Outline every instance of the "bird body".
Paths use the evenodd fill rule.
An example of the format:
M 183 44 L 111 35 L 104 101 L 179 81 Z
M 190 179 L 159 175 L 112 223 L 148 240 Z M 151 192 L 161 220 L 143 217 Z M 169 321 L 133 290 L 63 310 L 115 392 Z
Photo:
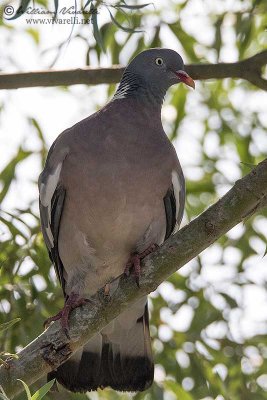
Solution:
M 44 239 L 57 272 L 66 300 L 74 294 L 80 298 L 88 298 L 123 273 L 131 255 L 142 253 L 152 245 L 161 245 L 180 223 L 184 206 L 184 178 L 175 150 L 163 130 L 160 113 L 162 100 L 169 83 L 165 83 L 156 97 L 154 85 L 148 86 L 141 75 L 130 71 L 126 71 L 123 79 L 113 99 L 104 108 L 63 132 L 50 149 L 44 170 L 39 179 L 41 220 Z M 147 389 L 153 381 L 153 365 L 148 323 L 147 299 L 144 297 L 124 312 L 90 340 L 85 347 L 50 375 L 72 391 L 85 391 L 110 386 L 118 390 L 138 391 Z M 160 56 L 166 49 L 154 49 Z
M 64 132 L 55 144 L 52 171 L 62 164 L 60 177 L 58 182 L 67 190 L 60 224 L 59 241 L 59 252 L 64 268 L 67 296 L 74 290 L 83 296 L 90 296 L 112 279 L 122 274 L 131 253 L 144 251 L 152 243 L 162 244 L 166 231 L 166 220 L 163 199 L 172 183 L 172 171 L 179 173 L 179 164 L 174 148 L 167 138 L 160 123 L 159 126 L 152 118 L 136 125 L 136 119 L 131 106 L 132 101 L 121 104 L 121 109 L 128 118 L 127 134 L 119 115 L 114 115 L 113 111 L 115 103 L 111 102 L 101 113 L 97 113 Z M 100 130 L 103 126 L 107 127 L 104 132 Z

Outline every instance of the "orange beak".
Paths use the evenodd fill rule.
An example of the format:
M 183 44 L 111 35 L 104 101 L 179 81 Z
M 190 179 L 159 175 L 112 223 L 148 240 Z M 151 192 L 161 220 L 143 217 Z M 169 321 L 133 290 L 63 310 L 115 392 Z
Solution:
M 179 71 L 175 71 L 176 76 L 178 77 L 180 81 L 193 88 L 194 90 L 195 88 L 195 83 L 193 79 L 184 71 L 182 70 L 177 70 Z

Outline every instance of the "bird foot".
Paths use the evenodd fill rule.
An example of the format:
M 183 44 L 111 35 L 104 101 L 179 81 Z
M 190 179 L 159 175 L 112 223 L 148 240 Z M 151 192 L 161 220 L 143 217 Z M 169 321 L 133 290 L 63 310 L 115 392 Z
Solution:
M 108 297 L 109 295 L 110 297 L 110 283 L 107 283 L 104 288 L 104 295 Z
M 141 272 L 141 260 L 143 259 L 154 251 L 159 247 L 157 244 L 152 244 L 145 250 L 141 253 L 136 253 L 132 254 L 129 260 L 126 265 L 124 272 L 125 275 L 128 276 L 130 275 L 130 271 L 133 267 L 135 278 L 135 280 L 138 287 L 140 287 L 139 283 Z
M 88 299 L 80 298 L 78 294 L 72 293 L 71 293 L 69 297 L 67 299 L 62 310 L 61 310 L 55 315 L 47 319 L 44 323 L 44 327 L 46 328 L 54 321 L 60 320 L 60 323 L 63 330 L 67 337 L 69 338 L 69 318 L 70 312 L 76 308 L 80 307 L 82 305 L 86 304 L 87 300 Z
M 110 283 L 107 283 L 105 286 L 98 291 L 100 301 L 105 304 L 109 303 L 111 299 L 110 290 Z

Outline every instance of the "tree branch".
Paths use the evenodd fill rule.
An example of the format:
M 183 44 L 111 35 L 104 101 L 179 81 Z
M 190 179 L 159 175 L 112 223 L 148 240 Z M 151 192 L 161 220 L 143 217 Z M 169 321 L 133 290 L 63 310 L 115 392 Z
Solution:
M 13 359 L 8 361 L 9 368 L 2 366 L 0 370 L 0 385 L 11 398 L 22 390 L 22 385 L 17 381 L 18 377 L 30 385 L 51 370 L 56 368 L 70 357 L 72 353 L 85 344 L 94 334 L 98 332 L 130 305 L 142 296 L 155 290 L 161 282 L 196 256 L 238 223 L 254 213 L 264 205 L 266 205 L 267 191 L 267 158 L 245 177 L 236 182 L 233 188 L 216 203 L 165 242 L 160 248 L 145 259 L 140 280 L 140 288 L 138 289 L 132 276 L 128 278 L 121 277 L 118 287 L 109 302 L 105 301 L 101 291 L 91 298 L 89 303 L 84 306 L 73 311 L 70 320 L 70 340 L 65 335 L 61 329 L 58 321 L 54 323 L 44 332 L 18 354 L 19 360 Z
M 81 69 L 65 70 L 54 70 L 19 73 L 0 73 L 0 89 L 13 89 L 29 87 L 46 86 L 55 86 L 64 85 L 66 86 L 78 84 L 86 84 L 90 85 L 118 83 L 124 70 L 122 66 L 115 65 L 110 68 L 93 68 L 89 67 Z M 234 78 L 239 78 L 247 80 L 262 89 L 267 91 L 267 81 L 262 76 L 262 68 L 267 62 L 267 49 L 245 60 L 234 63 L 228 63 L 189 65 L 186 66 L 186 71 L 196 80 Z

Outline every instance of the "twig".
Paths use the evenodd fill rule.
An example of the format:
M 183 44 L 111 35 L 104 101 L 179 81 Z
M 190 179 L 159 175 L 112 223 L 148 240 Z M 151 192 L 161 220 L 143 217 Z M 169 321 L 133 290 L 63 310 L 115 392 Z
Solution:
M 43 86 L 45 87 L 52 86 L 83 84 L 93 85 L 100 84 L 109 84 L 119 82 L 125 67 L 115 65 L 110 68 L 93 68 L 89 67 L 69 70 L 52 70 L 32 72 L 14 73 L 7 74 L 5 73 L 0 73 L 0 89 L 12 89 Z M 267 62 L 267 49 L 245 60 L 234 63 L 202 64 L 186 65 L 186 71 L 196 80 L 214 79 L 235 78 L 245 79 L 263 90 L 267 90 L 267 81 L 262 76 L 262 68 Z

